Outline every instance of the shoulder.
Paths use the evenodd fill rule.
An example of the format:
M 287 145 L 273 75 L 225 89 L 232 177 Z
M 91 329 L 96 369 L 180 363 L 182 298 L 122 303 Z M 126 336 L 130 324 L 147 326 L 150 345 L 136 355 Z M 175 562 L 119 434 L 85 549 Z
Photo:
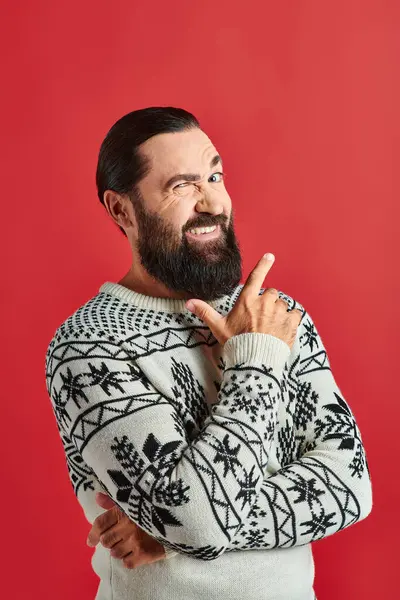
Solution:
M 119 335 L 126 332 L 126 326 L 124 318 L 124 312 L 121 308 L 121 301 L 118 299 L 113 300 L 106 294 L 99 292 L 80 306 L 61 323 L 56 329 L 48 345 L 46 355 L 46 360 L 52 354 L 57 347 L 67 345 L 71 343 L 98 341 L 102 340 L 112 342 L 118 341 Z
M 65 369 L 67 376 L 71 376 L 72 368 L 79 364 L 83 369 L 87 363 L 89 371 L 93 368 L 89 363 L 96 365 L 98 369 L 106 369 L 105 364 L 109 361 L 121 361 L 129 358 L 124 342 L 126 337 L 126 325 L 124 324 L 123 313 L 126 305 L 118 299 L 114 300 L 102 293 L 98 293 L 80 306 L 58 326 L 48 344 L 45 356 L 45 371 L 47 388 L 50 395 L 53 380 L 59 371 Z

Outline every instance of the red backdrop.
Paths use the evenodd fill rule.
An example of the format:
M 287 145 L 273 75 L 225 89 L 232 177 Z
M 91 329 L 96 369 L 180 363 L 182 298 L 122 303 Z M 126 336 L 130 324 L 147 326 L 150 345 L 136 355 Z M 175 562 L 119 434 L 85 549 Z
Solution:
M 236 211 L 236 225 L 244 256 L 244 276 L 266 250 L 277 255 L 268 283 L 294 296 L 310 311 L 325 342 L 336 379 L 356 415 L 367 450 L 373 480 L 374 510 L 368 519 L 314 545 L 318 600 L 397 598 L 399 485 L 394 460 L 397 455 L 399 408 L 394 376 L 399 334 L 398 310 L 393 301 L 398 297 L 399 255 L 394 239 L 399 215 L 395 215 L 394 167 L 399 148 L 399 3 L 376 0 L 321 2 L 224 1 L 120 2 L 8 2 L 3 2 L 1 46 L 4 60 L 1 157 L 2 227 L 2 326 L 1 479 L 2 597 L 10 599 L 94 599 L 98 581 L 90 566 L 92 551 L 84 544 L 89 527 L 68 480 L 64 456 L 45 386 L 44 354 L 57 325 L 94 294 L 103 281 L 119 279 L 131 265 L 128 244 L 97 201 L 94 180 L 97 153 L 104 134 L 117 118 L 134 109 L 157 104 L 182 106 L 195 113 L 223 156 L 228 185 Z

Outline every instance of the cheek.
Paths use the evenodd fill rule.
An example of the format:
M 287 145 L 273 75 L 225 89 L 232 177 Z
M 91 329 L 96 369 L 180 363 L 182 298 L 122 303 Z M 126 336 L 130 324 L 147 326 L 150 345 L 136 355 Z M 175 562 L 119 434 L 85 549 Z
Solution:
M 229 220 L 232 216 L 232 204 L 231 199 L 228 193 L 224 190 L 219 193 L 218 197 L 219 203 L 220 201 L 222 208 L 223 206 L 223 212 Z
M 188 193 L 186 196 L 172 196 L 165 199 L 159 209 L 159 214 L 166 219 L 177 228 L 180 230 L 193 213 L 193 209 L 195 202 L 191 201 L 191 197 Z
M 229 208 L 230 209 L 232 205 L 232 202 L 229 194 L 225 187 L 223 187 L 221 191 L 221 195 L 223 198 L 226 204 Z
M 172 220 L 174 220 L 173 214 L 174 215 L 181 211 L 183 206 L 188 205 L 189 198 L 188 194 L 184 195 L 184 194 L 179 195 L 177 194 L 168 194 L 158 203 L 157 210 L 158 213 L 164 215 L 162 216 L 168 217 Z

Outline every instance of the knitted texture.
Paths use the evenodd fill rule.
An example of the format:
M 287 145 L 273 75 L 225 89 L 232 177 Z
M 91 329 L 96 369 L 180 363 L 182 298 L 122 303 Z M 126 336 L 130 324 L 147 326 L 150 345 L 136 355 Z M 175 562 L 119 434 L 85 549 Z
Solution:
M 371 483 L 364 447 L 354 416 L 332 374 L 327 352 L 310 314 L 291 297 L 279 291 L 290 309 L 299 308 L 303 313 L 293 348 L 270 334 L 248 333 L 231 337 L 222 348 L 203 321 L 185 309 L 184 301 L 148 297 L 107 281 L 95 295 L 62 323 L 49 344 L 46 355 L 46 383 L 60 434 L 72 487 L 90 523 L 104 511 L 95 503 L 95 491 L 105 491 L 133 521 L 166 547 L 167 559 L 129 571 L 120 560 L 110 557 L 109 551 L 98 544 L 91 563 L 101 582 L 96 599 L 177 600 L 239 597 L 243 600 L 311 600 L 314 571 L 310 544 L 367 517 L 372 507 Z M 243 286 L 238 286 L 232 294 L 211 303 L 222 315 L 230 312 Z

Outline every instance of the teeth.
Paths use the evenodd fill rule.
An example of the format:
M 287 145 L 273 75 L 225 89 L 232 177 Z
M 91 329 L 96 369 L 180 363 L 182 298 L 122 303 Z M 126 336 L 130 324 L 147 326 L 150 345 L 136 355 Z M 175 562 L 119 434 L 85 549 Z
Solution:
M 212 226 L 214 227 L 205 227 L 192 229 L 191 228 L 190 233 L 196 235 L 207 233 L 208 233 L 212 232 L 216 230 L 216 226 Z

